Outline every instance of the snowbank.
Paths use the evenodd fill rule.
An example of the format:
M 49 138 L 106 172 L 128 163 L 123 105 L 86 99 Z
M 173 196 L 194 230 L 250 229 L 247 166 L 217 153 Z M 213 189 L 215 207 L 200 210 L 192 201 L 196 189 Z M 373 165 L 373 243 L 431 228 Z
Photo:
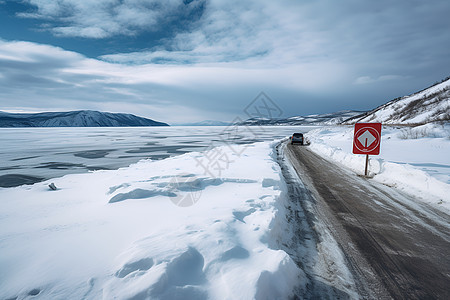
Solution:
M 158 161 L 147 160 L 115 171 L 98 171 L 87 174 L 69 175 L 34 185 L 0 190 L 0 298 L 67 299 L 207 299 L 287 299 L 296 286 L 305 282 L 304 274 L 284 251 L 268 246 L 274 244 L 270 233 L 277 210 L 281 182 L 279 166 L 271 156 L 272 148 L 270 142 L 219 148 L 220 157 L 211 164 L 212 153 L 191 153 Z M 54 192 L 48 186 L 52 181 L 57 188 Z
M 450 210 L 450 151 L 450 126 L 428 124 L 412 128 L 404 128 L 384 127 L 382 133 L 381 152 L 379 156 L 370 156 L 369 171 L 374 180 L 390 186 L 395 187 L 424 201 L 443 209 Z M 325 127 L 308 132 L 306 136 L 311 142 L 310 149 L 360 174 L 364 174 L 365 155 L 356 155 L 352 154 L 353 127 Z

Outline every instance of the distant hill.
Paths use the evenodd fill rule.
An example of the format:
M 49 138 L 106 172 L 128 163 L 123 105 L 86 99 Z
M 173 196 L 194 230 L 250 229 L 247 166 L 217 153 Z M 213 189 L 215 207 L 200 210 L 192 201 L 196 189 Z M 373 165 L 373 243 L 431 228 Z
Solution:
M 0 127 L 116 127 L 139 126 L 169 126 L 168 124 L 136 116 L 131 114 L 102 112 L 87 110 L 83 110 L 79 111 L 59 112 L 29 113 L 12 113 L 0 112 Z
M 260 126 L 283 125 L 287 126 L 298 125 L 332 125 L 339 124 L 345 121 L 350 118 L 364 114 L 365 112 L 348 110 L 345 110 L 334 113 L 324 114 L 317 114 L 305 116 L 296 116 L 287 118 L 279 119 L 253 118 L 251 118 L 243 122 L 239 123 L 239 125 L 248 126 Z
M 223 122 L 221 121 L 207 120 L 203 120 L 205 121 L 190 123 L 183 123 L 175 124 L 178 126 L 228 126 L 232 123 Z
M 361 116 L 357 116 L 344 122 L 344 124 L 353 124 L 357 122 L 379 122 L 386 124 L 418 125 L 433 122 L 450 122 L 450 77 L 443 81 L 419 92 L 410 95 L 395 99 L 366 113 Z

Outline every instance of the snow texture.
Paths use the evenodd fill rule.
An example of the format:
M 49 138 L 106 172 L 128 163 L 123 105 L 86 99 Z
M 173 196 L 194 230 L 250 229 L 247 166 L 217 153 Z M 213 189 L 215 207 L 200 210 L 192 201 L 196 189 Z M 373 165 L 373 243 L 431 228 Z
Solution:
M 304 273 L 285 252 L 278 247 L 272 231 L 283 194 L 280 168 L 273 156 L 273 145 L 267 142 L 247 145 L 217 148 L 229 158 L 230 164 L 219 177 L 212 177 L 197 163 L 205 158 L 204 153 L 194 152 L 158 161 L 144 160 L 126 168 L 82 174 L 73 174 L 28 186 L 0 189 L 0 299 L 245 299 L 289 299 L 297 287 L 308 283 Z M 51 190 L 48 186 L 52 181 L 58 190 Z

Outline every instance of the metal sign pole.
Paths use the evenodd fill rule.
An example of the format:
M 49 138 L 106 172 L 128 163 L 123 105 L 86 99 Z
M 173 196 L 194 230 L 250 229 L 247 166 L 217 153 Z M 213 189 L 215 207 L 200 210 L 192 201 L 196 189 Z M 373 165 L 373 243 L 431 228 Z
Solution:
M 365 177 L 369 176 L 368 175 L 368 169 L 369 155 L 366 155 L 365 171 Z
M 380 151 L 381 134 L 382 124 L 380 123 L 356 123 L 354 128 L 353 149 L 353 154 L 361 154 L 366 155 L 366 159 L 364 176 L 368 178 L 368 173 L 369 155 L 379 155 Z

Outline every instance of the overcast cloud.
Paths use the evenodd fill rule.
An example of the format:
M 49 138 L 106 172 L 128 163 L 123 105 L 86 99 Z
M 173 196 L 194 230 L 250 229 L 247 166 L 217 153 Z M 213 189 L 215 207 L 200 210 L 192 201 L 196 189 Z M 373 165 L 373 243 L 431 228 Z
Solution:
M 6 21 L 19 30 L 0 29 L 0 110 L 16 110 L 35 111 L 89 109 L 131 113 L 167 122 L 199 121 L 205 119 L 230 120 L 239 115 L 249 102 L 263 90 L 281 107 L 285 116 L 332 112 L 344 109 L 371 109 L 396 97 L 414 92 L 450 75 L 450 42 L 449 27 L 450 2 L 442 0 L 418 1 L 411 0 L 379 1 L 346 0 L 293 1 L 181 1 L 95 0 L 89 1 L 63 0 L 57 1 L 29 0 L 20 7 L 7 0 L 0 6 Z M 95 45 L 100 55 L 93 55 L 90 46 Z

